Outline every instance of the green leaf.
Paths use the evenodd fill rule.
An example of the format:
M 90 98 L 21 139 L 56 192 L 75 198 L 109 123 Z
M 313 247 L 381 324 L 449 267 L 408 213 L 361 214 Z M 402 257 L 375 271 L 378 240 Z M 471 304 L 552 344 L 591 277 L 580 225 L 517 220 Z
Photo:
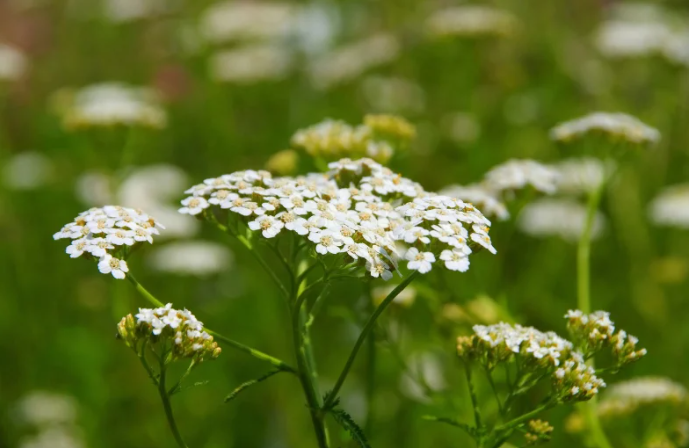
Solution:
M 342 409 L 336 409 L 334 408 L 329 410 L 335 419 L 344 429 L 348 431 L 353 440 L 362 448 L 370 448 L 370 445 L 362 430 L 347 412 Z
M 276 374 L 286 371 L 282 369 L 277 369 L 269 372 L 259 377 L 252 379 L 241 384 L 230 393 L 224 400 L 225 404 L 226 403 L 234 399 L 239 394 L 248 388 L 269 378 Z

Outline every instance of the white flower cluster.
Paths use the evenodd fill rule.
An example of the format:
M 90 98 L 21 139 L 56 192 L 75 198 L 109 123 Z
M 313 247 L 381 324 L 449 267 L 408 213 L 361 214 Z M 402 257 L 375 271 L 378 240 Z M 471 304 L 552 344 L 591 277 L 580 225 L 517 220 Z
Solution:
M 689 229 L 689 184 L 681 184 L 667 187 L 658 194 L 649 205 L 648 213 L 652 222 L 657 225 L 670 226 L 685 229 Z
M 209 60 L 209 74 L 216 81 L 240 84 L 251 84 L 265 81 L 282 79 L 289 73 L 292 63 L 291 54 L 288 49 L 273 43 L 245 45 L 235 48 L 218 52 L 212 55 Z
M 615 324 L 610 319 L 609 312 L 599 311 L 587 315 L 579 310 L 571 310 L 564 316 L 568 321 L 567 328 L 577 346 L 587 358 L 605 348 L 610 348 L 613 356 L 616 368 L 637 361 L 647 353 L 646 348 L 637 349 L 638 338 L 628 334 L 623 330 L 615 331 Z
M 16 446 L 20 448 L 86 448 L 83 438 L 83 429 L 78 424 L 78 404 L 74 397 L 54 392 L 36 390 L 30 392 L 18 402 L 14 413 L 18 423 L 31 430 L 31 434 L 22 438 Z
M 134 125 L 157 129 L 165 127 L 167 120 L 166 114 L 160 105 L 157 94 L 150 89 L 129 86 L 125 84 L 112 82 L 91 85 L 74 92 L 63 90 L 56 93 L 53 99 L 58 111 L 62 114 L 64 127 L 71 128 L 106 127 L 120 125 L 130 126 Z
M 599 414 L 604 417 L 617 417 L 634 412 L 640 408 L 660 404 L 681 405 L 686 403 L 688 395 L 686 388 L 682 385 L 667 378 L 661 377 L 641 377 L 615 384 L 608 389 L 600 402 L 598 409 Z
M 93 208 L 79 214 L 72 222 L 67 224 L 58 232 L 53 235 L 53 239 L 70 239 L 71 243 L 66 250 L 72 259 L 85 255 L 99 259 L 98 267 L 101 273 L 110 274 L 117 279 L 124 279 L 128 268 L 127 264 L 124 259 L 135 245 L 147 242 L 152 244 L 154 235 L 159 234 L 158 227 L 165 228 L 160 223 L 156 222 L 153 218 L 139 210 L 117 206 L 107 206 L 100 208 Z
M 188 310 L 175 310 L 170 303 L 163 307 L 152 309 L 140 308 L 138 314 L 125 316 L 118 325 L 118 334 L 133 349 L 138 350 L 139 343 L 145 340 L 154 343 L 166 339 L 172 340 L 173 356 L 177 358 L 193 358 L 200 362 L 206 357 L 217 358 L 221 351 L 217 344 L 213 341 L 213 337 L 204 330 L 203 323 L 197 320 L 195 316 Z
M 518 355 L 520 360 L 521 375 L 538 372 L 535 377 L 545 374 L 550 374 L 555 394 L 559 400 L 587 400 L 596 394 L 600 388 L 606 387 L 604 381 L 596 376 L 594 370 L 585 363 L 583 355 L 575 350 L 572 343 L 552 332 L 542 332 L 532 327 L 526 327 L 504 323 L 499 323 L 491 326 L 474 325 L 474 336 L 458 338 L 457 348 L 459 357 L 467 361 L 477 360 L 490 370 L 498 364 L 511 361 Z
M 244 221 L 251 230 L 259 232 L 266 238 L 273 238 L 285 230 L 309 240 L 318 254 L 342 254 L 352 262 L 364 264 L 372 276 L 388 280 L 397 268 L 398 253 L 395 242 L 402 241 L 411 247 L 405 254 L 408 269 L 426 273 L 439 258 L 449 270 L 466 271 L 469 265 L 470 244 L 481 246 L 495 253 L 488 234 L 490 222 L 472 205 L 456 199 L 425 192 L 421 186 L 396 174 L 370 159 L 353 160 L 344 159 L 330 164 L 331 171 L 327 175 L 315 174 L 294 178 L 287 177 L 275 178 L 265 171 L 243 171 L 210 179 L 186 191 L 192 195 L 182 201 L 181 214 L 200 215 L 208 208 L 228 210 Z
M 547 194 L 555 193 L 557 189 L 557 183 L 559 175 L 557 171 L 553 168 L 535 161 L 527 159 L 512 159 L 491 169 L 485 176 L 484 181 L 489 191 L 501 192 L 520 189 L 530 186 L 540 192 Z
M 543 198 L 528 204 L 523 208 L 518 218 L 517 225 L 520 230 L 529 235 L 540 238 L 544 237 L 557 236 L 569 242 L 575 242 L 579 240 L 584 229 L 587 215 L 586 207 L 571 199 L 565 199 Z M 598 238 L 602 234 L 606 224 L 605 217 L 599 212 L 595 213 L 591 234 L 592 239 Z
M 27 59 L 23 52 L 16 48 L 2 43 L 0 43 L 0 81 L 13 81 L 21 77 L 26 72 L 28 64 Z
M 320 57 L 312 63 L 309 69 L 310 77 L 315 87 L 325 90 L 354 79 L 363 74 L 371 68 L 389 63 L 397 58 L 402 47 L 395 36 L 388 34 L 377 34 L 341 47 Z
M 660 140 L 660 134 L 658 130 L 647 125 L 635 117 L 622 113 L 596 112 L 583 117 L 562 123 L 554 127 L 550 132 L 551 139 L 563 142 L 568 142 L 581 139 L 590 134 L 599 134 L 616 141 L 623 141 L 634 144 L 653 144 Z
M 557 185 L 557 189 L 558 193 L 577 195 L 580 194 L 588 194 L 593 192 L 608 180 L 614 170 L 616 164 L 611 160 L 603 161 L 597 158 L 591 157 L 566 159 L 560 162 L 554 167 L 559 173 Z
M 283 37 L 290 29 L 297 13 L 297 8 L 289 3 L 275 2 L 226 1 L 213 4 L 203 12 L 200 22 L 200 32 L 210 43 L 220 43 L 239 40 L 259 40 Z
M 442 9 L 433 13 L 426 21 L 426 27 L 431 35 L 437 37 L 449 36 L 470 37 L 488 37 L 493 36 L 504 37 L 513 34 L 518 24 L 517 19 L 509 12 L 499 9 L 486 6 L 472 5 L 466 5 Z

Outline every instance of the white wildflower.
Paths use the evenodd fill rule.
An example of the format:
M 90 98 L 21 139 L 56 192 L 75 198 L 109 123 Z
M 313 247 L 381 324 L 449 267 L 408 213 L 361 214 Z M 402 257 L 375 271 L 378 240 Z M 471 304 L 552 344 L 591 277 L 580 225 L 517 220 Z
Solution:
M 180 213 L 192 215 L 197 215 L 209 206 L 209 203 L 204 198 L 200 197 L 192 197 L 184 200 L 182 202 L 183 207 L 179 209 Z
M 212 55 L 209 61 L 209 70 L 211 78 L 217 81 L 240 84 L 249 84 L 266 81 L 283 79 L 291 70 L 291 55 L 287 48 L 280 47 L 275 44 L 254 44 L 239 47 L 235 49 L 222 51 Z
M 513 33 L 518 23 L 516 18 L 509 12 L 499 9 L 486 6 L 472 5 L 461 5 L 436 11 L 428 18 L 425 25 L 429 33 L 435 37 L 453 36 L 464 37 L 507 36 Z
M 635 117 L 626 114 L 620 113 L 596 112 L 583 117 L 562 123 L 553 128 L 550 133 L 551 139 L 558 141 L 566 142 L 580 139 L 591 133 L 601 134 L 614 139 L 636 144 L 649 144 L 656 143 L 660 138 L 660 134 L 658 130 L 645 124 Z
M 407 268 L 411 270 L 415 270 L 421 273 L 425 273 L 429 272 L 432 268 L 432 263 L 436 262 L 435 256 L 430 252 L 420 252 L 415 248 L 411 248 L 406 253 L 405 257 L 408 261 Z
M 658 194 L 649 205 L 648 213 L 651 220 L 654 224 L 658 225 L 675 227 L 685 229 L 689 229 L 689 184 L 681 184 L 667 187 Z
M 126 261 L 116 258 L 115 258 L 108 254 L 105 254 L 101 259 L 98 264 L 98 268 L 101 273 L 106 274 L 112 274 L 113 277 L 117 279 L 125 279 L 126 274 L 129 270 Z
M 584 229 L 587 213 L 586 207 L 577 202 L 567 199 L 552 199 L 548 198 L 535 201 L 525 206 L 519 215 L 517 225 L 521 231 L 531 236 L 540 237 L 558 236 L 569 242 L 574 242 L 578 241 Z M 605 226 L 605 218 L 600 212 L 596 212 L 590 236 L 594 239 L 600 236 Z
M 17 419 L 28 426 L 41 427 L 56 425 L 67 425 L 72 424 L 76 421 L 77 413 L 77 405 L 76 401 L 73 397 L 59 393 L 37 390 L 35 390 L 20 399 L 16 406 Z
M 23 76 L 27 69 L 28 63 L 27 59 L 23 52 L 16 48 L 0 42 L 0 82 L 5 81 L 13 81 Z
M 640 408 L 663 403 L 674 405 L 680 405 L 685 404 L 688 396 L 687 389 L 682 385 L 668 378 L 660 377 L 640 377 L 618 383 L 610 387 L 601 400 L 598 409 L 599 414 L 604 417 L 619 417 L 633 412 Z
M 284 223 L 280 220 L 268 215 L 261 215 L 254 221 L 249 221 L 248 226 L 252 231 L 261 230 L 264 237 L 268 238 L 272 238 L 276 236 L 280 233 L 280 230 L 284 227 Z
M 557 189 L 559 193 L 572 194 L 588 194 L 594 192 L 602 183 L 607 181 L 614 169 L 615 165 L 612 160 L 602 161 L 600 159 L 591 157 L 583 157 L 563 160 L 554 166 L 559 173 L 557 184 Z
M 506 162 L 491 169 L 485 176 L 485 185 L 488 190 L 498 192 L 515 190 L 524 188 L 530 186 L 542 193 L 551 194 L 555 192 L 558 178 L 558 172 L 553 168 L 532 160 L 511 159 Z

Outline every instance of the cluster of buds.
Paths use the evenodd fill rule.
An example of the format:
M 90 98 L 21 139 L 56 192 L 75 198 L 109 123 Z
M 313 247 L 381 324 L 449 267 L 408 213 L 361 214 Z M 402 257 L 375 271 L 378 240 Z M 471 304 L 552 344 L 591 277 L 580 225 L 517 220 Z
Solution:
M 534 420 L 530 420 L 527 425 L 527 431 L 524 436 L 527 443 L 525 446 L 532 446 L 550 441 L 554 429 L 547 421 L 536 419 Z
M 550 133 L 551 139 L 565 143 L 580 140 L 589 135 L 597 135 L 614 142 L 623 142 L 640 145 L 654 144 L 661 138 L 658 130 L 647 125 L 635 117 L 621 113 L 596 112 L 583 117 L 562 123 L 553 128 Z
M 578 401 L 585 401 L 590 399 L 598 393 L 600 389 L 606 387 L 605 382 L 600 378 L 596 376 L 594 369 L 586 364 L 582 355 L 577 352 L 571 352 L 570 359 L 566 360 L 553 374 L 551 378 L 552 382 L 553 390 L 557 399 L 563 402 Z
M 326 175 L 315 173 L 302 177 L 274 178 L 266 171 L 241 171 L 208 180 L 187 190 L 191 196 L 183 200 L 180 212 L 209 219 L 220 219 L 236 229 L 241 223 L 269 240 L 287 232 L 304 238 L 318 255 L 343 255 L 352 268 L 365 267 L 372 276 L 388 280 L 398 268 L 397 260 L 406 259 L 408 268 L 426 274 L 439 259 L 448 270 L 465 271 L 470 267 L 468 257 L 475 248 L 484 248 L 495 254 L 488 232 L 491 223 L 473 206 L 460 200 L 427 192 L 418 184 L 395 173 L 370 159 L 353 160 L 344 159 L 329 164 L 330 171 Z M 403 255 L 398 248 L 398 241 L 405 245 Z
M 646 354 L 646 348 L 637 349 L 638 339 L 622 330 L 615 332 L 615 324 L 610 320 L 609 313 L 602 311 L 597 311 L 591 314 L 587 315 L 578 310 L 571 310 L 564 316 L 568 321 L 567 328 L 578 349 L 588 358 L 600 351 L 607 348 L 611 350 L 616 368 L 620 368 L 625 365 L 636 361 Z
M 67 224 L 58 232 L 53 235 L 53 239 L 71 239 L 71 244 L 66 248 L 66 252 L 72 258 L 84 257 L 97 259 L 100 272 L 106 274 L 110 274 L 117 279 L 124 279 L 128 270 L 125 258 L 144 243 L 153 244 L 153 235 L 159 235 L 159 228 L 165 228 L 160 223 L 140 210 L 125 207 L 108 205 L 101 208 L 93 208 L 81 213 L 71 222 Z
M 165 305 L 167 306 L 154 309 L 139 308 L 139 313 L 134 316 L 130 314 L 124 317 L 118 325 L 118 334 L 128 346 L 140 354 L 145 343 L 151 348 L 160 347 L 165 356 L 170 356 L 171 361 L 187 358 L 199 362 L 209 359 L 214 359 L 219 356 L 221 349 L 210 334 L 204 331 L 203 324 L 188 310 L 177 310 L 172 308 L 172 304 Z
M 393 155 L 395 149 L 404 149 L 416 135 L 415 127 L 402 118 L 388 115 L 369 115 L 365 117 L 364 124 L 353 126 L 342 121 L 329 119 L 307 128 L 298 131 L 292 138 L 292 144 L 295 148 L 303 150 L 311 156 L 331 161 L 346 157 L 351 158 L 368 157 L 380 163 L 386 163 Z

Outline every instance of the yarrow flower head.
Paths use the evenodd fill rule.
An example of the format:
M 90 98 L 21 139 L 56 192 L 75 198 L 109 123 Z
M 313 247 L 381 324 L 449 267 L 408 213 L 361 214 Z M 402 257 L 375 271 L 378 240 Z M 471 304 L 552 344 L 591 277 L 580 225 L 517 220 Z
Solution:
M 2 43 L 0 43 L 0 82 L 7 81 L 13 81 L 23 76 L 27 69 L 28 63 L 25 54 L 15 47 Z
M 522 210 L 517 221 L 518 228 L 523 232 L 529 235 L 540 238 L 557 236 L 569 242 L 574 242 L 578 241 L 584 229 L 587 212 L 585 206 L 576 201 L 569 199 L 542 198 L 526 205 Z M 596 211 L 591 232 L 591 238 L 598 238 L 603 232 L 606 223 L 604 215 Z
M 72 222 L 67 224 L 58 232 L 53 235 L 53 239 L 71 239 L 71 244 L 67 247 L 66 252 L 72 258 L 77 258 L 82 256 L 99 260 L 98 267 L 101 273 L 110 274 L 117 279 L 124 279 L 128 271 L 128 267 L 125 259 L 136 247 L 144 243 L 153 244 L 153 236 L 159 234 L 159 228 L 165 228 L 153 218 L 139 210 L 118 206 L 109 205 L 101 208 L 93 208 L 79 214 Z
M 327 161 L 339 160 L 344 157 L 351 158 L 368 157 L 380 163 L 386 163 L 393 155 L 395 150 L 404 149 L 415 136 L 416 132 L 414 126 L 400 117 L 388 115 L 367 115 L 364 120 L 364 124 L 352 126 L 342 121 L 329 119 L 307 128 L 297 131 L 292 138 L 292 144 L 295 148 L 304 150 L 309 156 L 321 158 Z
M 566 159 L 560 162 L 554 167 L 559 173 L 557 185 L 557 189 L 558 193 L 569 194 L 589 194 L 593 192 L 609 179 L 615 167 L 615 163 L 611 160 L 604 161 L 593 157 L 585 157 L 581 158 L 576 158 Z
M 547 166 L 533 160 L 523 159 L 512 159 L 491 169 L 485 176 L 485 185 L 490 191 L 501 192 L 522 189 L 529 186 L 542 193 L 551 194 L 557 191 L 557 182 L 559 174 L 554 168 Z
M 594 370 L 585 364 L 583 355 L 575 350 L 573 343 L 552 332 L 544 333 L 532 327 L 501 323 L 489 326 L 477 325 L 473 327 L 475 335 L 459 337 L 457 347 L 458 356 L 466 362 L 476 361 L 490 371 L 502 363 L 512 362 L 518 354 L 520 358 L 520 368 L 524 374 L 531 373 L 534 377 L 549 376 L 553 389 L 553 395 L 562 401 L 582 401 L 590 399 L 605 385 L 604 381 L 596 376 Z
M 689 229 L 689 184 L 680 184 L 665 188 L 653 199 L 649 206 L 648 213 L 652 222 L 657 225 L 675 227 L 685 229 Z
M 286 234 L 296 235 L 312 247 L 316 256 L 340 255 L 354 267 L 365 267 L 373 277 L 389 279 L 398 268 L 397 261 L 405 258 L 409 269 L 425 273 L 440 259 L 448 270 L 468 270 L 468 257 L 477 246 L 495 252 L 488 234 L 490 223 L 475 207 L 460 200 L 427 192 L 420 185 L 402 177 L 370 159 L 353 160 L 343 159 L 329 164 L 330 171 L 326 174 L 312 174 L 302 177 L 273 177 L 266 171 L 242 171 L 207 180 L 186 191 L 191 195 L 182 201 L 180 212 L 216 221 L 216 214 L 228 214 L 231 229 L 242 224 L 268 240 Z M 398 242 L 403 244 L 403 254 L 398 249 Z
M 202 323 L 188 310 L 177 310 L 172 308 L 172 303 L 165 306 L 153 309 L 140 308 L 139 313 L 134 316 L 130 314 L 124 317 L 118 325 L 118 334 L 130 348 L 139 354 L 142 348 L 142 344 L 148 344 L 150 348 L 160 347 L 165 352 L 169 353 L 171 361 L 187 358 L 192 359 L 197 362 L 201 362 L 207 359 L 214 359 L 219 356 L 221 349 L 210 334 L 205 331 Z
M 682 385 L 668 378 L 660 377 L 642 377 L 615 384 L 608 389 L 599 404 L 598 411 L 601 417 L 618 417 L 630 414 L 642 408 L 663 404 L 674 406 L 686 404 L 688 396 L 686 388 Z
M 494 217 L 500 221 L 504 221 L 510 218 L 510 214 L 505 203 L 503 203 L 496 193 L 489 191 L 483 184 L 474 184 L 466 186 L 454 185 L 448 186 L 442 189 L 439 193 L 444 195 L 462 200 L 471 203 L 476 206 L 488 217 Z
M 517 19 L 509 12 L 495 8 L 473 5 L 464 5 L 439 10 L 433 13 L 426 21 L 426 27 L 431 35 L 435 37 L 445 37 L 452 36 L 473 38 L 480 37 L 505 37 L 513 34 L 518 24 Z
M 70 129 L 101 127 L 110 127 L 119 125 L 128 126 L 138 126 L 157 129 L 165 127 L 167 120 L 167 116 L 159 101 L 158 95 L 152 89 L 135 87 L 113 82 L 90 85 L 74 92 L 68 89 L 60 90 L 53 96 L 53 101 L 58 113 L 62 116 L 64 127 Z
M 601 136 L 611 141 L 642 145 L 649 145 L 659 142 L 660 134 L 658 130 L 647 125 L 635 117 L 622 113 L 596 112 L 577 119 L 562 123 L 553 128 L 550 133 L 551 139 L 564 143 L 580 140 L 589 135 Z

